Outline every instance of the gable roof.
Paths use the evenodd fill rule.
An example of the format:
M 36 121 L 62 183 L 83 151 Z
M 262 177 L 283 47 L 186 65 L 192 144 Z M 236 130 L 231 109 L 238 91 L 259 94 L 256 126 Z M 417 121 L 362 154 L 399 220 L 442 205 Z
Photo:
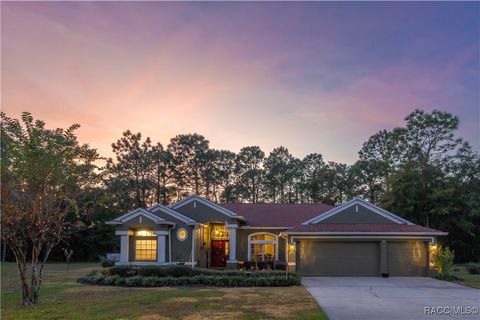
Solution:
M 351 200 L 343 204 L 333 208 L 330 210 L 320 215 L 301 223 L 305 225 L 308 224 L 315 224 L 338 213 L 339 213 L 348 208 L 355 205 L 360 205 L 367 208 L 373 212 L 382 216 L 398 224 L 402 224 L 413 225 L 413 223 L 394 214 L 385 210 L 362 199 L 357 197 L 356 197 Z
M 200 223 L 186 216 L 163 205 L 159 204 L 156 204 L 149 208 L 148 209 L 149 211 L 154 213 L 155 212 L 161 211 L 166 214 L 190 225 L 199 225 Z
M 316 204 L 289 204 L 267 203 L 226 203 L 220 205 L 223 207 L 245 217 L 245 226 L 255 227 L 288 228 L 295 225 L 300 224 L 304 221 L 315 217 L 324 212 L 331 210 L 332 206 L 318 203 Z
M 175 225 L 175 223 L 166 220 L 160 217 L 145 209 L 141 208 L 138 208 L 134 210 L 115 219 L 111 221 L 107 221 L 106 224 L 116 225 L 120 225 L 138 216 L 144 216 L 151 220 L 155 223 L 158 224 L 162 224 Z
M 332 223 L 326 223 L 322 224 L 302 224 L 289 229 L 283 233 L 286 234 L 300 234 L 304 235 L 313 234 L 323 234 L 327 235 L 336 234 L 347 234 L 351 235 L 357 233 L 366 235 L 371 234 L 389 234 L 412 235 L 446 235 L 447 233 L 437 230 L 413 224 L 354 224 Z
M 198 201 L 198 202 L 211 208 L 231 218 L 240 220 L 244 221 L 244 217 L 236 213 L 231 211 L 226 208 L 215 203 L 211 201 L 201 197 L 197 195 L 192 195 L 172 205 L 171 208 L 175 210 L 194 201 Z

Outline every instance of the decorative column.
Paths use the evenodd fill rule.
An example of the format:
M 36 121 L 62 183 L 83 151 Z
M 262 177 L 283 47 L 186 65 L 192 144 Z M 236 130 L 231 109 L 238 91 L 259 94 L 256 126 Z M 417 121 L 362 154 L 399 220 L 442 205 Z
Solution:
M 118 230 L 115 234 L 120 236 L 120 261 L 118 261 L 122 264 L 125 264 L 129 262 L 129 235 L 133 234 L 133 233 L 129 231 L 125 231 Z
M 168 233 L 167 231 L 154 231 L 154 234 L 157 235 L 157 263 L 162 264 L 166 262 L 166 237 Z
M 227 224 L 227 226 L 229 233 L 229 259 L 227 262 L 227 266 L 232 268 L 236 268 L 238 262 L 236 258 L 236 231 L 238 227 L 238 225 L 231 225 Z

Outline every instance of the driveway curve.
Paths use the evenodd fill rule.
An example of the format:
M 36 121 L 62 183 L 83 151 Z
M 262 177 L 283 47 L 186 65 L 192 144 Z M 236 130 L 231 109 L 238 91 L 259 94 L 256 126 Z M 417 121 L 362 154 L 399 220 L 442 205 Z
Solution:
M 461 285 L 425 277 L 392 277 L 388 278 L 372 277 L 304 277 L 301 282 L 319 304 L 331 320 L 348 320 L 359 319 L 372 320 L 435 319 L 439 320 L 448 319 L 480 319 L 478 311 L 480 304 L 480 289 L 469 288 Z

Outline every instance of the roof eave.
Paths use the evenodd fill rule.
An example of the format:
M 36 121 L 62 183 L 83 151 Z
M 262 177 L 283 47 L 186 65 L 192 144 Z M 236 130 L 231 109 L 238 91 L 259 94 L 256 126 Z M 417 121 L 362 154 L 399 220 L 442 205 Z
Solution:
M 359 232 L 361 231 L 355 232 L 327 232 L 297 231 L 286 231 L 281 234 L 292 235 L 367 235 L 365 236 L 372 235 L 400 235 L 398 236 L 404 235 L 408 235 L 431 236 L 443 236 L 448 235 L 448 232 L 440 232 L 442 231 L 435 232 Z
M 121 225 L 124 224 L 120 221 L 106 221 L 105 224 L 110 225 Z
M 161 222 L 157 222 L 154 224 L 161 225 L 171 225 L 175 226 L 176 224 L 172 222 L 166 221 L 159 221 Z

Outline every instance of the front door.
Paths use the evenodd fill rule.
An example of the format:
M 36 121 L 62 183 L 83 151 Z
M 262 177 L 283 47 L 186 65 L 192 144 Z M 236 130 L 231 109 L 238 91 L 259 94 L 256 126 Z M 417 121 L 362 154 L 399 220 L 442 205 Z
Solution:
M 227 259 L 226 254 L 226 244 L 227 240 L 212 240 L 211 243 L 211 266 L 214 267 L 226 267 L 226 263 Z

